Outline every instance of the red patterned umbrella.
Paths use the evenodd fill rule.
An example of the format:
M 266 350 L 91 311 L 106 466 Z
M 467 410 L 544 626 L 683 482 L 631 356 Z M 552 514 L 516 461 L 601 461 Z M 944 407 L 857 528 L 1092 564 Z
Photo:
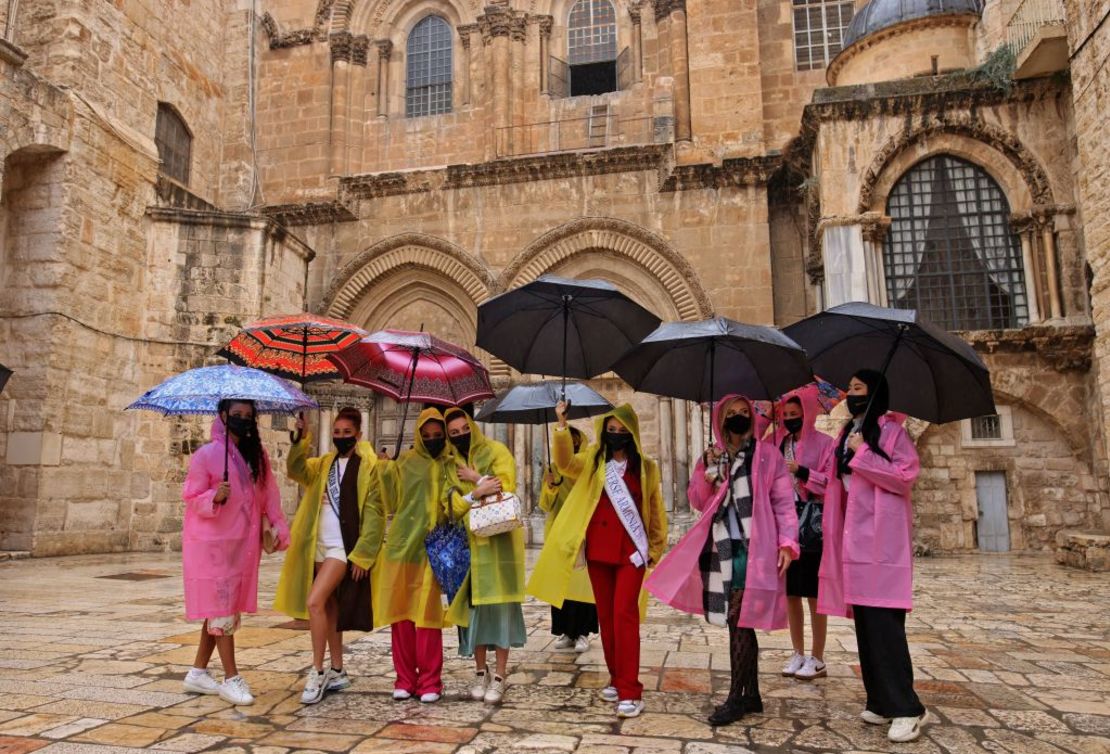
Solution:
M 341 374 L 326 357 L 354 344 L 368 333 L 364 330 L 346 322 L 306 313 L 264 319 L 248 325 L 218 353 L 238 364 L 251 367 L 304 384 L 313 381 L 339 379 Z
M 347 382 L 364 386 L 404 403 L 401 425 L 402 435 L 408 403 L 417 402 L 457 405 L 493 397 L 487 369 L 465 349 L 426 333 L 395 330 L 382 330 L 363 338 L 353 345 L 328 357 Z M 400 433 L 397 446 L 399 451 L 401 439 Z

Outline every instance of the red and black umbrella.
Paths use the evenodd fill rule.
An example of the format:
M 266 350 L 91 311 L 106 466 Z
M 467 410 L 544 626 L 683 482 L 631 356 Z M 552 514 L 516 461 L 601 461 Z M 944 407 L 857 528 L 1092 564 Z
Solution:
M 363 386 L 388 396 L 404 404 L 397 446 L 399 452 L 408 404 L 413 401 L 455 406 L 493 397 L 487 369 L 471 354 L 464 349 L 427 333 L 396 330 L 383 330 L 367 336 L 343 350 L 328 357 L 342 375 L 345 382 Z
M 246 326 L 218 353 L 230 361 L 304 384 L 315 381 L 340 379 L 341 374 L 326 357 L 358 342 L 368 332 L 346 322 L 306 313 L 264 319 Z

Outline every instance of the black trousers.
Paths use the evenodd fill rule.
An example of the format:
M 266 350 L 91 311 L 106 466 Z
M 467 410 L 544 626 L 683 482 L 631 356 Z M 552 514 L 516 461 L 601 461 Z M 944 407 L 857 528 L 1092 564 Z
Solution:
M 905 630 L 906 611 L 901 609 L 861 606 L 853 606 L 853 610 L 862 678 L 867 696 L 866 709 L 881 716 L 890 718 L 921 716 L 925 710 L 913 688 L 913 670 Z
M 599 633 L 599 627 L 597 611 L 595 604 L 565 600 L 562 609 L 551 607 L 552 624 L 552 634 L 556 636 L 566 635 L 571 639 L 577 639 L 581 637 Z

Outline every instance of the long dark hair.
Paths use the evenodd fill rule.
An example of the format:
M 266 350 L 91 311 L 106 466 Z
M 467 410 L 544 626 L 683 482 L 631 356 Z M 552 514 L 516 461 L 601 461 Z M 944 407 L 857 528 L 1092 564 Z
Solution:
M 891 460 L 889 456 L 880 446 L 881 429 L 877 420 L 889 411 L 889 387 L 885 376 L 879 372 L 871 369 L 861 369 L 852 376 L 868 385 L 869 406 L 864 415 L 860 431 L 863 439 L 872 451 L 886 460 Z M 851 431 L 853 422 L 848 422 L 842 431 L 838 447 L 843 447 L 846 435 Z
M 245 436 L 238 436 L 237 449 L 246 462 L 250 470 L 252 479 L 256 484 L 264 475 L 266 470 L 264 453 L 256 424 L 255 431 Z M 256 407 L 253 401 L 247 400 L 226 399 L 219 402 L 218 410 L 225 426 L 225 432 L 229 431 L 227 427 L 231 407 L 236 404 L 250 405 L 252 413 L 252 418 L 257 421 Z

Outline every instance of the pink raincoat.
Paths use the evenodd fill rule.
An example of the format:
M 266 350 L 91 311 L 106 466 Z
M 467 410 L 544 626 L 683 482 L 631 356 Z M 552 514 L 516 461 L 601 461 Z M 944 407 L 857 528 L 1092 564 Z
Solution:
M 827 449 L 821 464 L 823 476 L 811 476 L 807 486 L 824 496 L 823 523 L 823 556 L 819 574 L 818 612 L 828 615 L 852 617 L 851 605 L 861 605 L 912 610 L 912 510 L 910 494 L 921 467 L 912 439 L 894 416 L 880 417 L 880 446 L 892 460 L 887 461 L 864 444 L 857 450 L 849 464 L 852 470 L 850 490 L 846 492 L 842 480 L 836 477 L 835 441 Z
M 798 558 L 797 529 L 798 525 L 790 476 L 780 453 L 769 443 L 757 441 L 752 467 L 753 516 L 744 597 L 738 623 L 743 627 L 771 630 L 787 627 L 785 579 L 777 574 L 778 548 L 787 547 Z M 662 560 L 645 582 L 645 589 L 665 603 L 683 612 L 704 615 L 703 596 L 703 578 L 699 563 L 699 558 L 712 531 L 712 520 L 727 494 L 726 485 L 709 483 L 705 478 L 704 459 L 698 459 L 689 484 L 688 495 L 691 506 L 703 515 Z M 724 448 L 723 413 L 728 404 L 743 396 L 729 395 L 717 402 L 713 414 L 713 429 L 718 448 Z
M 233 442 L 227 446 L 230 493 L 224 504 L 213 503 L 217 489 L 223 478 L 225 447 L 225 429 L 222 420 L 216 418 L 211 427 L 211 442 L 198 449 L 193 455 L 182 493 L 185 509 L 182 539 L 182 550 L 186 620 L 200 620 L 256 611 L 263 514 L 276 530 L 280 549 L 289 543 L 289 528 L 281 508 L 279 491 L 267 457 L 264 452 L 264 474 L 257 484 L 252 481 L 249 467 Z
M 778 420 L 775 425 L 774 442 L 776 448 L 781 448 L 787 433 L 782 423 L 782 411 L 787 401 L 793 396 L 797 396 L 801 402 L 803 414 L 803 427 L 796 445 L 794 461 L 810 470 L 807 484 L 801 484 L 795 476 L 794 481 L 802 500 L 822 497 L 814 491 L 823 490 L 827 481 L 822 470 L 821 464 L 825 454 L 831 446 L 835 446 L 835 440 L 816 428 L 815 423 L 823 409 L 817 398 L 817 386 L 807 385 L 784 396 L 777 406 L 776 415 Z

